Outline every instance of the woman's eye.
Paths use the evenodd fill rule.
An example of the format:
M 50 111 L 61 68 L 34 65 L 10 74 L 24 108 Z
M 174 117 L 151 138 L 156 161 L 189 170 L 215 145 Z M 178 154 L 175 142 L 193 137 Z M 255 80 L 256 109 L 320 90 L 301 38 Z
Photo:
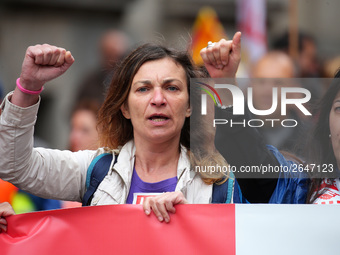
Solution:
M 340 106 L 338 106 L 334 108 L 336 112 L 340 112 Z
M 179 89 L 175 86 L 169 86 L 167 89 L 171 91 L 176 91 Z
M 142 88 L 138 88 L 137 91 L 140 92 L 146 92 L 148 89 L 145 87 L 140 87 Z

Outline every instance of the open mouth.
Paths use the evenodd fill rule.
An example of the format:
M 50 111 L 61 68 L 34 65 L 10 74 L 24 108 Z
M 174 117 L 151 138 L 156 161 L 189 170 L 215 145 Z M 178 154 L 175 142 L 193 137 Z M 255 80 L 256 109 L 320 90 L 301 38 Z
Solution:
M 168 120 L 169 118 L 165 116 L 153 115 L 155 116 L 151 116 L 149 119 L 155 122 L 159 122 Z
M 168 116 L 162 113 L 155 113 L 151 115 L 150 115 L 148 119 L 154 122 L 159 122 L 166 121 L 170 118 Z

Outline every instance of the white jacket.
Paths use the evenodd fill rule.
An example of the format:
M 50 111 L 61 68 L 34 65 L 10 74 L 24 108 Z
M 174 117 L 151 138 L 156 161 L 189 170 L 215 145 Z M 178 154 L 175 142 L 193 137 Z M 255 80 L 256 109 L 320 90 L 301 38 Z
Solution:
M 56 150 L 41 148 L 33 148 L 33 138 L 34 126 L 40 101 L 36 104 L 26 108 L 22 108 L 12 104 L 9 100 L 11 93 L 6 96 L 1 106 L 2 112 L 0 118 L 0 178 L 12 183 L 21 189 L 41 197 L 55 199 L 77 201 L 81 202 L 85 191 L 85 184 L 87 169 L 94 157 L 104 152 L 103 147 L 94 152 L 89 150 L 76 152 Z M 134 141 L 129 141 L 120 151 L 117 163 L 113 167 L 112 162 L 109 172 L 97 189 L 92 200 L 91 205 L 117 204 L 125 204 L 129 192 L 134 163 L 135 150 Z M 197 173 L 190 171 L 190 165 L 186 149 L 182 147 L 177 169 L 177 175 L 178 179 L 176 190 L 181 190 L 189 203 L 194 203 L 199 204 L 211 202 L 212 192 L 212 185 L 206 185 Z

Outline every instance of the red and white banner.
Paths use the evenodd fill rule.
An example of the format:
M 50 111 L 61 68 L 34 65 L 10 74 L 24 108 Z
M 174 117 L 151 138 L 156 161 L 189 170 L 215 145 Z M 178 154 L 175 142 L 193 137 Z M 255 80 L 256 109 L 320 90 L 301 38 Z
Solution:
M 334 205 L 233 205 L 223 204 L 221 205 L 176 205 L 177 212 L 171 216 L 170 223 L 160 223 L 154 215 L 146 216 L 140 205 L 116 205 L 89 207 L 30 213 L 12 216 L 8 218 L 8 232 L 0 234 L 0 255 L 35 254 L 84 254 L 180 254 L 318 254 L 339 254 L 340 219 L 340 206 Z

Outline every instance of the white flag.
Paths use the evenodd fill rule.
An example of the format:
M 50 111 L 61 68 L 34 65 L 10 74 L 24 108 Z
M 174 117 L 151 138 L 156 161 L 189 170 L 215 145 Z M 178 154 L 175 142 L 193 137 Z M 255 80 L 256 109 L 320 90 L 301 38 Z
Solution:
M 256 61 L 267 52 L 267 48 L 266 25 L 266 0 L 237 0 L 237 21 L 239 30 L 242 32 L 242 51 L 244 55 L 242 56 L 247 66 Z

